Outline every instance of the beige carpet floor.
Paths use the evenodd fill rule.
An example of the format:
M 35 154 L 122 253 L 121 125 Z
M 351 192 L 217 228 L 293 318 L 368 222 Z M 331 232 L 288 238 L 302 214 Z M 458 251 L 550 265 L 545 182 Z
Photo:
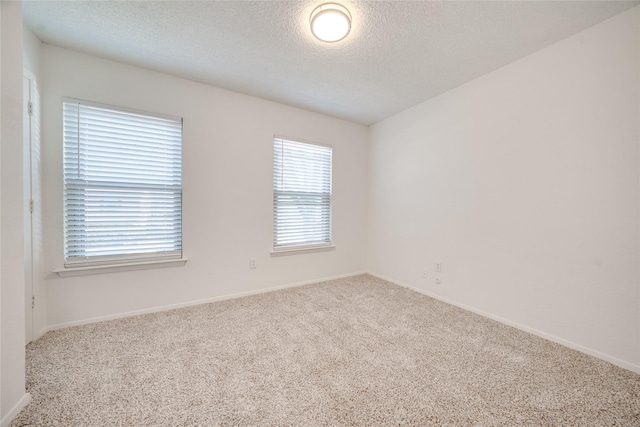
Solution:
M 282 426 L 349 425 L 372 426 L 410 425 L 493 426 L 640 426 L 640 375 L 367 275 L 361 276 L 176 310 L 99 323 L 50 332 L 27 347 L 27 383 L 33 400 L 10 426 Z

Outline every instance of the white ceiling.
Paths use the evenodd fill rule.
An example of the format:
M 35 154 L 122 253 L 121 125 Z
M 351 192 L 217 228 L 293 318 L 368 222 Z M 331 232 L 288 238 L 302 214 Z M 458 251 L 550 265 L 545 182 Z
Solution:
M 349 8 L 353 17 L 352 32 L 343 41 L 332 44 L 321 43 L 312 37 L 308 24 L 309 14 L 321 1 L 23 1 L 24 22 L 44 42 L 147 68 L 368 125 L 378 121 L 565 38 L 640 3 L 636 1 L 370 1 L 350 0 L 340 2 Z

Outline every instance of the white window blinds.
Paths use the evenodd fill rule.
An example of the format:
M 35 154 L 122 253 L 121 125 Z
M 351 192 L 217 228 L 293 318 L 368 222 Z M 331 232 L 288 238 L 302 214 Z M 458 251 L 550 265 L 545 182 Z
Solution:
M 274 138 L 274 173 L 273 177 L 274 195 L 273 203 L 274 235 L 273 248 L 278 250 L 316 246 L 331 245 L 331 192 L 332 170 L 332 151 L 331 147 L 299 142 L 280 138 Z
M 158 259 L 182 257 L 182 119 L 137 112 L 74 100 L 64 100 L 63 105 L 65 267 L 122 263 Z

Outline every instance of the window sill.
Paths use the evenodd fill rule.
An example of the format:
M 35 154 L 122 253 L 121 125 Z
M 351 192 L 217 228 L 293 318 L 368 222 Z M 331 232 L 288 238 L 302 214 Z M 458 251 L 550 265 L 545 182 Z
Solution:
M 304 253 L 308 253 L 328 251 L 337 249 L 335 245 L 328 245 L 324 246 L 311 246 L 296 248 L 285 249 L 279 250 L 272 250 L 270 254 L 273 257 L 290 255 Z
M 148 269 L 184 266 L 188 260 L 187 258 L 179 258 L 181 259 L 159 260 L 121 264 L 104 265 L 70 268 L 66 268 L 54 270 L 60 277 L 71 277 L 98 274 Z

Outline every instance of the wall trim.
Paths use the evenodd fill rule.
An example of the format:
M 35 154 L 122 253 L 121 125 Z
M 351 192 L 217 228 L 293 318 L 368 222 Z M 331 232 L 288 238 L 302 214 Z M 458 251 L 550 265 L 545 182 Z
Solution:
M 139 270 L 157 268 L 164 268 L 184 266 L 188 260 L 185 256 L 184 258 L 174 259 L 162 259 L 147 261 L 118 264 L 95 265 L 80 267 L 65 267 L 52 270 L 60 277 L 73 277 L 96 274 L 101 274 L 118 272 Z
M 76 326 L 123 318 L 152 313 L 167 311 L 192 306 L 233 299 L 248 296 L 271 292 L 279 290 L 297 287 L 333 280 L 360 275 L 367 274 L 365 270 L 346 274 L 282 285 L 261 289 L 214 297 L 191 301 L 180 303 L 118 313 L 111 315 L 101 316 L 75 321 L 61 323 L 49 325 L 41 332 L 41 336 L 50 331 Z
M 40 336 L 50 331 L 88 324 L 151 313 L 167 311 L 186 307 L 204 304 L 271 292 L 284 289 L 299 287 L 322 282 L 360 275 L 367 274 L 427 296 L 448 304 L 452 305 L 545 339 L 608 362 L 627 370 L 640 374 L 640 366 L 617 358 L 595 350 L 524 325 L 438 295 L 406 284 L 370 271 L 361 271 L 346 274 L 276 286 L 268 288 L 237 293 L 174 304 L 161 306 L 80 320 L 49 325 L 41 331 Z M 17 410 L 14 416 L 21 410 L 23 406 Z M 1 427 L 5 427 L 4 418 Z
M 30 403 L 32 399 L 30 393 L 25 393 L 14 406 L 14 407 L 10 409 L 8 413 L 3 417 L 0 423 L 1 427 L 8 427 L 11 422 L 19 413 L 24 407 Z
M 521 324 L 484 311 L 432 293 L 369 271 L 367 274 L 389 282 L 446 303 L 474 313 L 479 315 L 537 336 L 605 361 L 606 361 L 624 369 L 640 374 L 640 366 L 617 358 L 581 345 Z

